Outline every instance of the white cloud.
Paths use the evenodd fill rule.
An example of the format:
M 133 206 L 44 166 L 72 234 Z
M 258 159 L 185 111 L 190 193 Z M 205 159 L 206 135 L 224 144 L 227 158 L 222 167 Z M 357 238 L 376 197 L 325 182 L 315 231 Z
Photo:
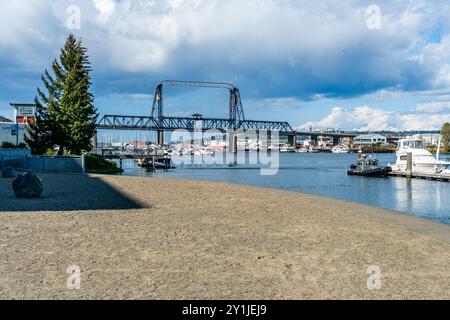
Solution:
M 418 105 L 415 109 L 416 112 L 421 113 L 440 113 L 446 111 L 450 111 L 450 102 L 431 102 L 427 103 L 423 103 Z
M 211 77 L 211 73 L 225 77 L 248 72 L 253 78 L 256 72 L 263 81 L 282 85 L 290 81 L 296 81 L 297 92 L 306 91 L 310 94 L 328 93 L 326 87 L 349 92 L 365 90 L 375 87 L 401 85 L 408 81 L 411 65 L 406 65 L 409 57 L 420 55 L 427 57 L 433 48 L 421 53 L 420 32 L 430 24 L 428 17 L 430 11 L 438 8 L 423 5 L 421 1 L 412 1 L 408 4 L 380 3 L 383 15 L 383 28 L 375 32 L 366 28 L 366 3 L 358 1 L 299 2 L 288 0 L 231 0 L 227 1 L 213 0 L 184 1 L 180 0 L 90 0 L 91 7 L 99 14 L 91 15 L 86 0 L 82 0 L 83 28 L 79 33 L 93 51 L 93 59 L 109 69 L 131 72 L 156 72 L 176 74 L 199 72 L 202 77 Z M 44 18 L 30 26 L 40 32 Z M 59 12 L 58 18 L 63 20 L 67 17 Z M 442 82 L 436 74 L 436 85 Z M 53 0 L 52 5 L 62 11 Z M 420 81 L 428 81 L 425 74 Z M 308 79 L 308 83 L 298 80 Z M 59 30 L 66 34 L 68 30 Z
M 384 89 L 387 93 L 450 88 L 450 35 L 445 33 L 449 26 L 450 4 L 413 0 L 406 2 L 381 0 L 377 3 L 382 9 L 382 29 L 374 31 L 366 28 L 366 1 L 348 0 L 308 1 L 279 0 L 78 0 L 82 13 L 82 29 L 75 32 L 88 48 L 96 74 L 105 79 L 115 76 L 121 80 L 108 82 L 108 91 L 132 92 L 135 83 L 125 88 L 123 79 L 132 78 L 149 82 L 161 77 L 238 82 L 240 86 L 244 84 L 255 99 L 290 97 L 319 99 L 325 97 L 352 97 Z M 0 21 L 0 63 L 15 68 L 32 67 L 42 71 L 56 55 L 66 36 L 71 31 L 66 28 L 66 8 L 74 0 L 28 0 L 24 1 L 0 1 L 0 11 L 3 17 Z M 429 43 L 424 39 L 436 23 L 444 23 L 444 34 L 436 43 Z
M 99 11 L 98 22 L 102 24 L 107 23 L 109 19 L 114 13 L 116 6 L 115 0 L 93 0 L 93 1 L 95 8 Z
M 328 128 L 364 131 L 378 131 L 382 130 L 395 131 L 404 130 L 408 131 L 423 130 L 439 130 L 444 122 L 450 121 L 450 113 L 442 114 L 423 114 L 417 113 L 403 114 L 392 111 L 388 111 L 380 109 L 372 108 L 365 106 L 361 106 L 350 110 L 339 107 L 334 107 L 329 114 L 320 121 L 310 122 L 304 124 L 297 127 L 298 130 L 307 130 L 311 127 L 314 129 L 330 129 Z

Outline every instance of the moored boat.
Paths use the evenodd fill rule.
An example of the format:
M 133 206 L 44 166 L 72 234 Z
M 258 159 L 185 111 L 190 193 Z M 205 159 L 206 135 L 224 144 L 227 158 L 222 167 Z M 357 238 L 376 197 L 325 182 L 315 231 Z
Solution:
M 344 145 L 337 145 L 332 148 L 331 152 L 335 154 L 346 154 L 350 152 L 350 150 L 348 146 Z
M 348 175 L 362 176 L 375 177 L 387 177 L 391 171 L 391 167 L 387 166 L 380 165 L 378 160 L 369 156 L 364 155 L 360 154 L 357 163 L 350 166 L 347 170 Z
M 450 162 L 441 160 L 439 158 L 439 151 L 435 158 L 425 147 L 424 140 L 420 139 L 400 139 L 398 149 L 396 155 L 397 157 L 396 162 L 392 167 L 393 172 L 407 172 L 407 166 L 408 154 L 411 153 L 412 167 L 412 174 L 435 174 L 450 175 Z

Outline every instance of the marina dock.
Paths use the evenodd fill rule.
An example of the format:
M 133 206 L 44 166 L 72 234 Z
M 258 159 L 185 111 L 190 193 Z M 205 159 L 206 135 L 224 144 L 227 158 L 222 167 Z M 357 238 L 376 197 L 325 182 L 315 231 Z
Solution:
M 395 177 L 411 178 L 416 179 L 432 180 L 437 181 L 450 182 L 450 176 L 445 176 L 437 174 L 432 174 L 416 173 L 408 174 L 405 172 L 400 172 L 396 171 L 398 172 L 390 172 L 389 175 Z

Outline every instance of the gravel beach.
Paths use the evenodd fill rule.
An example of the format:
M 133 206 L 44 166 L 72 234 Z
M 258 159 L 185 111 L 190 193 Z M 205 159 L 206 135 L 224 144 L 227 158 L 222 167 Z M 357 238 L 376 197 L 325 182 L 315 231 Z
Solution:
M 15 198 L 11 187 L 12 179 L 0 179 L 0 299 L 273 299 L 450 299 L 450 226 L 355 203 L 292 192 L 208 182 L 114 176 L 91 176 L 39 173 L 45 185 L 42 199 L 20 200 Z M 80 290 L 67 290 L 68 267 L 73 265 L 82 268 Z M 378 266 L 381 272 L 381 289 L 369 290 L 367 284 L 369 266 Z

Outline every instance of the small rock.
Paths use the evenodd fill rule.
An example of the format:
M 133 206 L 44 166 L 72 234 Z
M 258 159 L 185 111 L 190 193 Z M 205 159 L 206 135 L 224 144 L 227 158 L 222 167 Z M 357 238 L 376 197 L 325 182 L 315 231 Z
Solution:
M 14 168 L 10 167 L 4 167 L 2 171 L 2 177 L 5 178 L 15 178 L 16 176 L 16 172 Z
M 41 179 L 37 175 L 30 171 L 22 175 L 18 175 L 13 182 L 12 186 L 15 193 L 16 197 L 21 198 L 39 198 L 43 191 L 43 183 Z

